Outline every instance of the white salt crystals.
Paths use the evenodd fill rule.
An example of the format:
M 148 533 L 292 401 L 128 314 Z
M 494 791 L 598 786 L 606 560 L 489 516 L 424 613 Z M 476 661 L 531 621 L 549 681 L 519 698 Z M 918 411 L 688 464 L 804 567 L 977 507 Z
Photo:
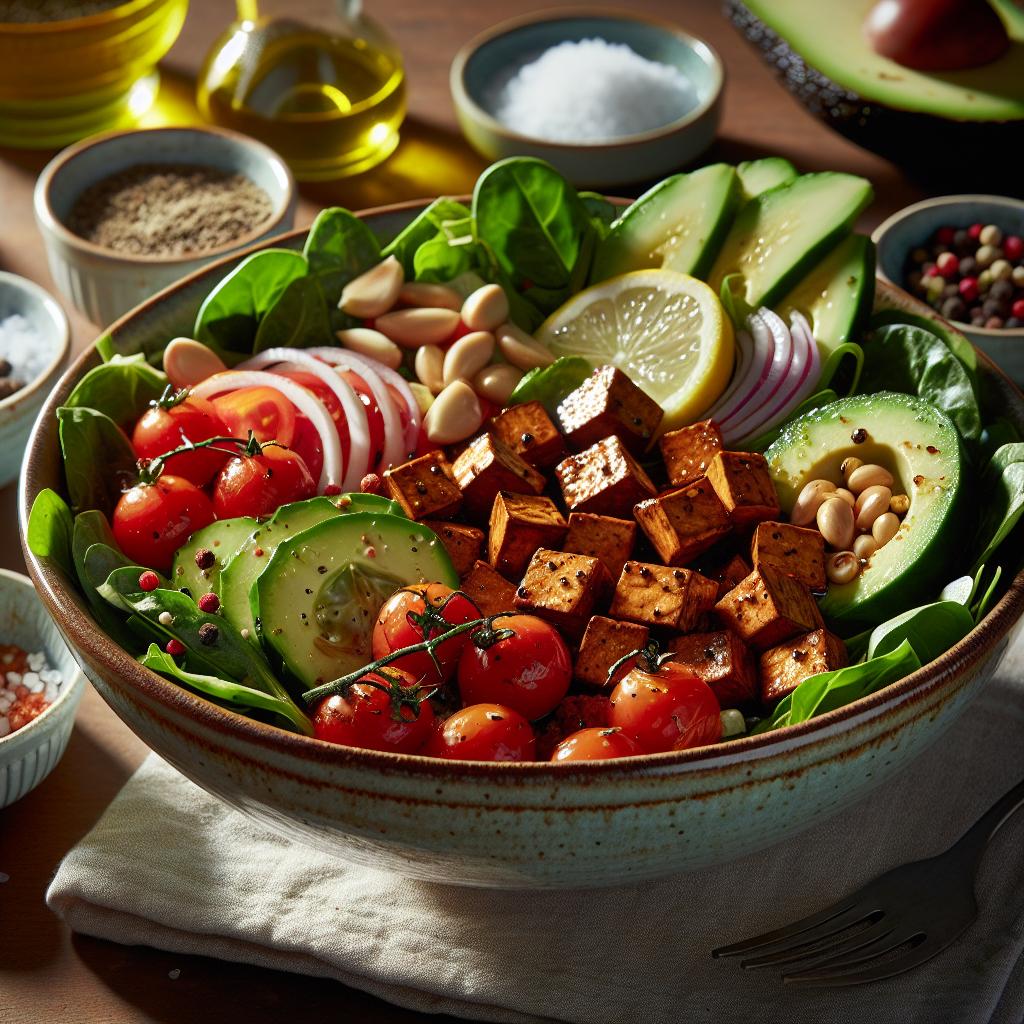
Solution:
M 685 115 L 696 106 L 697 100 L 691 81 L 677 68 L 642 57 L 628 46 L 596 38 L 560 43 L 523 66 L 495 91 L 491 105 L 495 117 L 512 131 L 535 138 L 564 143 L 605 143 L 659 128 Z

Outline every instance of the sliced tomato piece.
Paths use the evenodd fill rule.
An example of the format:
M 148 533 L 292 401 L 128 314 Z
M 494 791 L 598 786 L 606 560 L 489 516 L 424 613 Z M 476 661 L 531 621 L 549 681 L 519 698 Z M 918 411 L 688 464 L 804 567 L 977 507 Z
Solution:
M 362 377 L 353 370 L 339 368 L 338 371 L 356 393 L 365 410 L 370 439 L 370 454 L 368 464 L 364 472 L 371 472 L 379 466 L 383 457 L 385 436 L 384 419 L 373 391 Z
M 351 446 L 349 424 L 336 394 L 317 375 L 301 370 L 274 370 L 273 372 L 289 378 L 303 386 L 323 403 L 335 424 L 342 452 L 343 464 L 347 467 L 350 456 Z M 314 478 L 319 478 L 320 470 L 322 466 L 322 443 L 315 429 L 306 417 L 298 415 L 296 434 L 292 447 L 296 449 L 306 462 Z
M 285 446 L 290 446 L 294 439 L 297 413 L 291 402 L 278 391 L 269 387 L 241 388 L 213 398 L 214 407 L 232 436 L 245 438 L 250 429 L 260 442 L 274 440 Z

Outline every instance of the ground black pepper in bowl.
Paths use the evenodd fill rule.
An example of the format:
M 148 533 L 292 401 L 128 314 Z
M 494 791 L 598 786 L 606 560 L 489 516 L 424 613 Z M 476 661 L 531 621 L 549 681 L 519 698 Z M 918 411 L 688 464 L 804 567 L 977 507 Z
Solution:
M 175 258 L 188 254 L 211 251 L 231 244 L 254 230 L 273 213 L 273 204 L 266 192 L 244 175 L 210 167 L 180 164 L 138 165 L 109 176 L 86 189 L 77 199 L 66 221 L 68 229 L 91 243 L 120 253 L 143 256 Z

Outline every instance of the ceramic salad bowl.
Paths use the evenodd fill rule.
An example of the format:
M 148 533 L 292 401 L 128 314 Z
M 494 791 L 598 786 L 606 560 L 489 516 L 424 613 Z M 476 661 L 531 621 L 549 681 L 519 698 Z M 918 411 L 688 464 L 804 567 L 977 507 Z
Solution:
M 348 748 L 293 735 L 224 710 L 145 669 L 98 628 L 69 579 L 56 566 L 26 550 L 27 563 L 40 594 L 89 678 L 117 714 L 150 746 L 200 786 L 279 832 L 342 857 L 437 882 L 515 888 L 602 886 L 699 869 L 755 852 L 836 814 L 888 780 L 944 733 L 992 675 L 1019 627 L 1024 605 L 1024 572 L 1018 575 L 980 625 L 941 658 L 877 693 L 797 726 L 694 750 L 591 763 L 489 763 L 446 761 Z M 119 353 L 156 352 L 169 338 L 188 333 L 197 309 L 215 282 L 243 258 L 235 255 L 195 274 L 152 298 L 110 328 L 113 345 Z M 81 377 L 101 360 L 92 348 L 72 366 L 52 395 L 36 426 L 19 496 L 22 523 L 41 488 L 63 489 L 55 412 Z M 982 355 L 979 368 L 993 408 L 1024 429 L 1024 396 Z M 425 204 L 414 203 L 367 212 L 364 218 L 383 239 L 395 235 Z M 883 282 L 875 306 L 897 305 L 930 317 L 931 311 Z M 298 231 L 273 243 L 298 248 L 306 235 Z

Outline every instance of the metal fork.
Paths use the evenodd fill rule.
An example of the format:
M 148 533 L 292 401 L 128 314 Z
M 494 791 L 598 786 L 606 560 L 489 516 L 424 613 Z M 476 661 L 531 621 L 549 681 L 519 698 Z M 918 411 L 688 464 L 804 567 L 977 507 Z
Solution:
M 919 966 L 950 945 L 978 916 L 973 884 L 982 855 L 994 834 L 1024 803 L 1024 780 L 998 800 L 961 839 L 941 855 L 893 868 L 831 907 L 759 936 L 711 951 L 714 958 L 748 955 L 739 965 L 746 969 L 783 968 L 783 982 L 817 987 L 854 985 L 885 979 Z

